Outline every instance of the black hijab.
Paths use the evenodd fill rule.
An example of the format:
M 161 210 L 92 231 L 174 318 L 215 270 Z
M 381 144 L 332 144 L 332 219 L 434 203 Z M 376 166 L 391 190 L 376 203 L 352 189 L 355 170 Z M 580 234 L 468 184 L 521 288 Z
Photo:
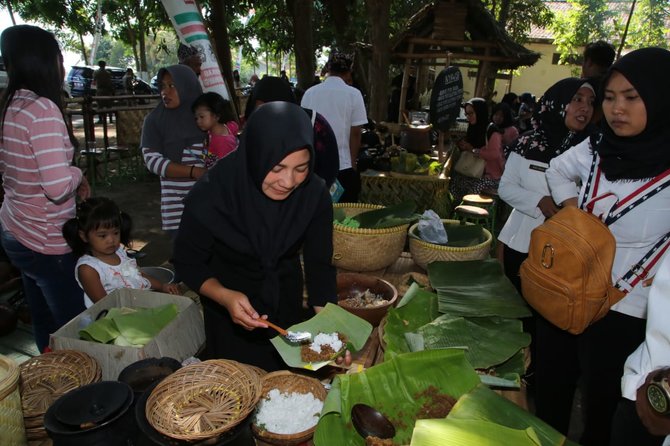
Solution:
M 323 199 L 329 200 L 328 192 L 322 180 L 313 173 L 313 131 L 311 123 L 304 111 L 297 105 L 285 102 L 271 102 L 261 107 L 252 114 L 241 136 L 238 150 L 218 162 L 194 187 L 186 199 L 186 206 L 200 222 L 210 228 L 215 238 L 235 250 L 259 259 L 263 269 L 264 277 L 260 297 L 264 306 L 276 313 L 279 303 L 279 281 L 277 268 L 280 258 L 302 238 L 317 208 L 317 204 Z M 273 200 L 262 192 L 262 184 L 267 174 L 289 154 L 305 148 L 310 152 L 310 170 L 306 179 L 284 200 Z
M 488 124 L 488 118 L 489 118 L 487 105 L 484 99 L 480 98 L 473 98 L 464 104 L 464 106 L 471 105 L 475 111 L 476 121 L 474 125 L 468 125 L 465 140 L 471 144 L 474 148 L 480 148 L 486 145 L 486 132 Z
M 264 103 L 278 101 L 297 103 L 295 95 L 290 86 L 285 80 L 278 77 L 270 76 L 265 76 L 256 83 L 248 99 L 245 111 L 245 119 L 248 120 L 256 107 L 256 101 L 261 99 Z
M 180 102 L 178 107 L 174 109 L 167 109 L 162 101 L 147 116 L 143 125 L 141 139 L 141 147 L 145 147 L 160 151 L 164 156 L 174 162 L 181 163 L 182 155 L 185 148 L 204 142 L 205 134 L 197 126 L 191 108 L 192 104 L 202 93 L 202 88 L 194 71 L 186 65 L 173 65 L 159 70 L 157 77 L 159 84 L 166 72 L 170 74 L 176 87 Z
M 603 118 L 601 131 L 591 137 L 592 148 L 601 156 L 600 166 L 608 180 L 635 180 L 651 178 L 670 168 L 670 126 L 668 122 L 670 115 L 670 89 L 668 85 L 667 74 L 670 70 L 670 51 L 659 48 L 644 48 L 632 52 L 624 56 L 612 66 L 603 80 L 602 86 L 606 87 L 609 79 L 614 71 L 621 73 L 635 88 L 643 101 L 646 109 L 647 119 L 646 127 L 640 134 L 629 137 L 618 137 Z
M 565 124 L 566 107 L 580 88 L 585 85 L 593 89 L 591 80 L 575 78 L 567 78 L 557 82 L 546 91 L 538 103 L 532 120 L 534 129 L 520 136 L 516 145 L 513 150 L 527 159 L 547 163 L 552 159 L 585 139 L 591 131 L 590 125 L 580 132 L 571 131 Z

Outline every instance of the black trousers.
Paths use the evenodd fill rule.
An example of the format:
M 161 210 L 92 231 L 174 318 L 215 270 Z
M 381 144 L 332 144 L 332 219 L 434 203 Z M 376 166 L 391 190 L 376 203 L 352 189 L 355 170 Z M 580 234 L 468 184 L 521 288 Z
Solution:
M 613 419 L 610 446 L 662 446 L 665 436 L 655 436 L 649 433 L 641 421 L 637 414 L 634 401 L 623 398 L 618 403 Z
M 337 178 L 344 189 L 343 193 L 339 200 L 340 203 L 354 203 L 358 202 L 358 198 L 361 190 L 361 183 L 360 174 L 352 168 L 348 168 L 339 171 Z
M 613 416 L 621 397 L 621 378 L 625 361 L 644 339 L 646 321 L 611 310 L 603 319 L 593 324 L 580 335 L 573 335 L 556 327 L 538 315 L 536 328 L 535 395 L 536 415 L 564 434 L 568 432 L 574 393 L 579 382 L 581 391 L 584 431 L 579 443 L 584 446 L 601 446 L 609 444 Z

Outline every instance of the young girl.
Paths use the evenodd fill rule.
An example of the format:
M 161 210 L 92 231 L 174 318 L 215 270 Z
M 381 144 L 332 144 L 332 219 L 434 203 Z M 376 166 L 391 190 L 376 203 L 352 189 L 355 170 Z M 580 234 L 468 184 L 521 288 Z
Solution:
M 87 308 L 114 290 L 119 288 L 152 289 L 172 294 L 180 294 L 177 284 L 163 284 L 155 279 L 140 272 L 135 260 L 128 257 L 121 244 L 129 245 L 132 221 L 126 213 L 120 211 L 116 204 L 108 198 L 96 197 L 82 202 L 77 208 L 77 217 L 67 221 L 63 227 L 63 235 L 78 260 L 75 269 L 75 278 L 84 292 L 84 301 Z
M 229 102 L 216 93 L 212 92 L 202 94 L 192 105 L 192 110 L 195 116 L 197 126 L 203 131 L 207 131 L 207 143 L 206 141 L 207 153 L 205 156 L 205 163 L 208 168 L 212 166 L 217 160 L 226 156 L 236 149 L 238 144 L 237 133 L 239 127 Z

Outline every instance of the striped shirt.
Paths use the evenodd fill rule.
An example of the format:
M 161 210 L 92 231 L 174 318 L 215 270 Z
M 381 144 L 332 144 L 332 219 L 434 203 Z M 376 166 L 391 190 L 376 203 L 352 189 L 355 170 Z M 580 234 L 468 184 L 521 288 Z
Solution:
M 4 230 L 10 232 L 18 241 L 31 250 L 48 255 L 61 255 L 71 251 L 61 233 L 64 222 L 75 216 L 76 208 L 75 199 L 76 191 L 82 180 L 82 172 L 71 164 L 74 152 L 61 111 L 51 100 L 38 96 L 30 90 L 21 89 L 17 91 L 6 112 L 0 149 L 0 172 L 3 176 L 5 196 L 0 213 L 0 222 Z
M 156 175 L 160 176 L 161 186 L 161 208 L 162 230 L 178 230 L 184 206 L 184 200 L 196 181 L 189 178 L 170 178 L 166 177 L 167 168 L 171 161 L 160 152 L 152 148 L 143 147 L 142 150 L 143 157 L 148 170 Z M 193 165 L 199 167 L 205 167 L 204 160 L 204 144 L 196 144 L 185 149 L 182 154 L 181 164 L 188 165 Z

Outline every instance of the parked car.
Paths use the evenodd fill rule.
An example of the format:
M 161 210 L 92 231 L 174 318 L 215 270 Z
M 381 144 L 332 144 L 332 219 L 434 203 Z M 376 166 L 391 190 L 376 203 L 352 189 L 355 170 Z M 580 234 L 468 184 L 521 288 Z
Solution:
M 0 56 L 0 91 L 4 90 L 8 85 L 8 78 L 6 70 L 2 56 Z
M 86 95 L 95 95 L 96 87 L 93 78 L 93 73 L 99 68 L 96 66 L 72 66 L 66 77 L 66 81 L 70 88 L 73 97 L 78 97 Z M 106 69 L 111 73 L 116 95 L 123 95 L 127 94 L 123 84 L 123 79 L 126 69 L 115 67 L 111 67 L 107 66 Z M 136 79 L 134 93 L 138 95 L 146 95 L 153 94 L 151 88 L 148 83 L 140 79 Z

